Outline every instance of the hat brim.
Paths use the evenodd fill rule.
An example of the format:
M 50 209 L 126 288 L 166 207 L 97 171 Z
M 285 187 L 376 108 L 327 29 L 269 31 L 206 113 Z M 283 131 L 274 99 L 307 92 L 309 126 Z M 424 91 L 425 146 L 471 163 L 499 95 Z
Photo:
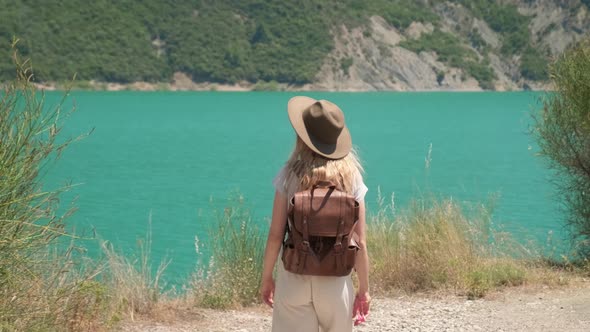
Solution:
M 290 99 L 288 103 L 288 111 L 289 119 L 294 129 L 301 140 L 313 151 L 329 159 L 340 159 L 346 156 L 352 148 L 352 142 L 350 133 L 348 129 L 345 125 L 339 135 L 335 144 L 326 144 L 320 141 L 309 134 L 303 120 L 303 111 L 319 101 L 305 96 L 298 96 Z

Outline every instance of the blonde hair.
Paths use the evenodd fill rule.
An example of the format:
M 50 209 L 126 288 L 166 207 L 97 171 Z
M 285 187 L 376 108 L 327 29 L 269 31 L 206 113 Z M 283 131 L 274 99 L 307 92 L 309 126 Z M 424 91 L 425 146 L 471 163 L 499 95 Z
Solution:
M 298 137 L 293 151 L 286 165 L 287 169 L 285 183 L 296 183 L 296 190 L 307 190 L 320 181 L 329 181 L 333 183 L 337 189 L 353 195 L 353 186 L 355 177 L 362 173 L 363 169 L 355 150 L 353 149 L 343 159 L 328 159 L 314 152 Z

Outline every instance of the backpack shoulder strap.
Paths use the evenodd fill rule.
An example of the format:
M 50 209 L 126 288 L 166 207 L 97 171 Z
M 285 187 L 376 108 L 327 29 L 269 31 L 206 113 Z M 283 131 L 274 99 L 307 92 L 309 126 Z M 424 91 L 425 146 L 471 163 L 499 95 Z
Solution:
M 311 210 L 311 205 L 312 196 L 310 191 L 307 190 L 300 193 L 300 199 L 302 210 L 302 244 L 306 250 L 310 248 L 309 237 L 309 221 Z

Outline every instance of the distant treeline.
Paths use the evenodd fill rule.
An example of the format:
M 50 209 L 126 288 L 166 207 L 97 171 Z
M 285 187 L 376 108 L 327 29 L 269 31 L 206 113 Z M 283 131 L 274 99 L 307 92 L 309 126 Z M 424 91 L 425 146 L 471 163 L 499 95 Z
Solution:
M 437 23 L 440 19 L 431 8 L 437 1 L 430 1 L 428 5 L 409 0 L 311 0 L 289 1 L 253 0 L 106 0 L 82 1 L 0 0 L 0 80 L 5 81 L 14 77 L 9 54 L 10 40 L 15 36 L 20 39 L 19 48 L 21 53 L 32 58 L 36 81 L 68 81 L 76 74 L 79 80 L 95 80 L 125 83 L 136 81 L 167 82 L 175 71 L 187 73 L 195 81 L 234 83 L 243 80 L 253 82 L 262 80 L 301 84 L 313 81 L 325 57 L 333 47 L 332 29 L 342 24 L 352 27 L 365 24 L 370 16 L 378 15 L 397 28 L 404 29 L 413 21 Z M 504 54 L 526 54 L 533 64 L 543 58 L 529 46 L 528 18 L 521 16 L 513 6 L 502 6 L 486 1 L 468 1 L 454 0 L 486 20 L 492 28 L 504 36 L 502 50 Z M 532 79 L 543 78 L 543 75 L 526 69 Z M 483 75 L 490 75 L 484 70 Z

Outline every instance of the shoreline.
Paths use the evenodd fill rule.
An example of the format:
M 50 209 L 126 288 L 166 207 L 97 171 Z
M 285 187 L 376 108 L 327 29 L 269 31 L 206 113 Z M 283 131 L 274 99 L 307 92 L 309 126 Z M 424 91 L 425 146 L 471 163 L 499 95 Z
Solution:
M 154 83 L 142 81 L 127 83 L 104 82 L 95 80 L 85 81 L 57 82 L 51 81 L 47 82 L 33 83 L 37 89 L 47 91 L 144 91 L 148 92 L 161 91 L 197 91 L 220 92 L 247 92 L 262 91 L 269 92 L 273 91 L 280 92 L 346 92 L 353 93 L 376 92 L 500 92 L 551 91 L 551 85 L 544 82 L 525 82 L 525 88 L 509 89 L 499 84 L 494 90 L 485 90 L 468 84 L 463 88 L 450 88 L 442 87 L 435 89 L 373 89 L 359 88 L 352 85 L 342 88 L 327 87 L 319 83 L 310 83 L 302 85 L 295 85 L 284 83 L 260 81 L 255 83 L 249 82 L 240 82 L 233 84 L 228 84 L 209 82 L 194 82 L 187 76 L 181 73 L 176 73 L 171 82 L 158 82 Z
M 76 84 L 62 84 L 50 82 L 45 82 L 41 83 L 33 83 L 38 90 L 63 92 L 66 91 L 96 91 L 115 92 L 124 91 L 147 92 L 323 92 L 346 93 L 390 93 L 394 92 L 403 93 L 429 93 L 440 92 L 461 93 L 472 92 L 476 93 L 481 92 L 547 92 L 553 90 L 549 87 L 543 88 L 539 87 L 528 89 L 494 90 L 474 89 L 447 89 L 443 88 L 439 89 L 419 89 L 397 90 L 391 89 L 387 90 L 383 89 L 357 89 L 353 88 L 347 89 L 330 89 L 313 86 L 298 86 L 282 85 L 276 89 L 263 89 L 255 88 L 256 84 L 244 85 L 232 85 L 212 83 L 196 83 L 194 87 L 189 88 L 183 87 L 179 87 L 169 83 L 157 83 L 137 82 L 124 84 L 108 82 L 98 82 L 90 87 L 80 86 Z

